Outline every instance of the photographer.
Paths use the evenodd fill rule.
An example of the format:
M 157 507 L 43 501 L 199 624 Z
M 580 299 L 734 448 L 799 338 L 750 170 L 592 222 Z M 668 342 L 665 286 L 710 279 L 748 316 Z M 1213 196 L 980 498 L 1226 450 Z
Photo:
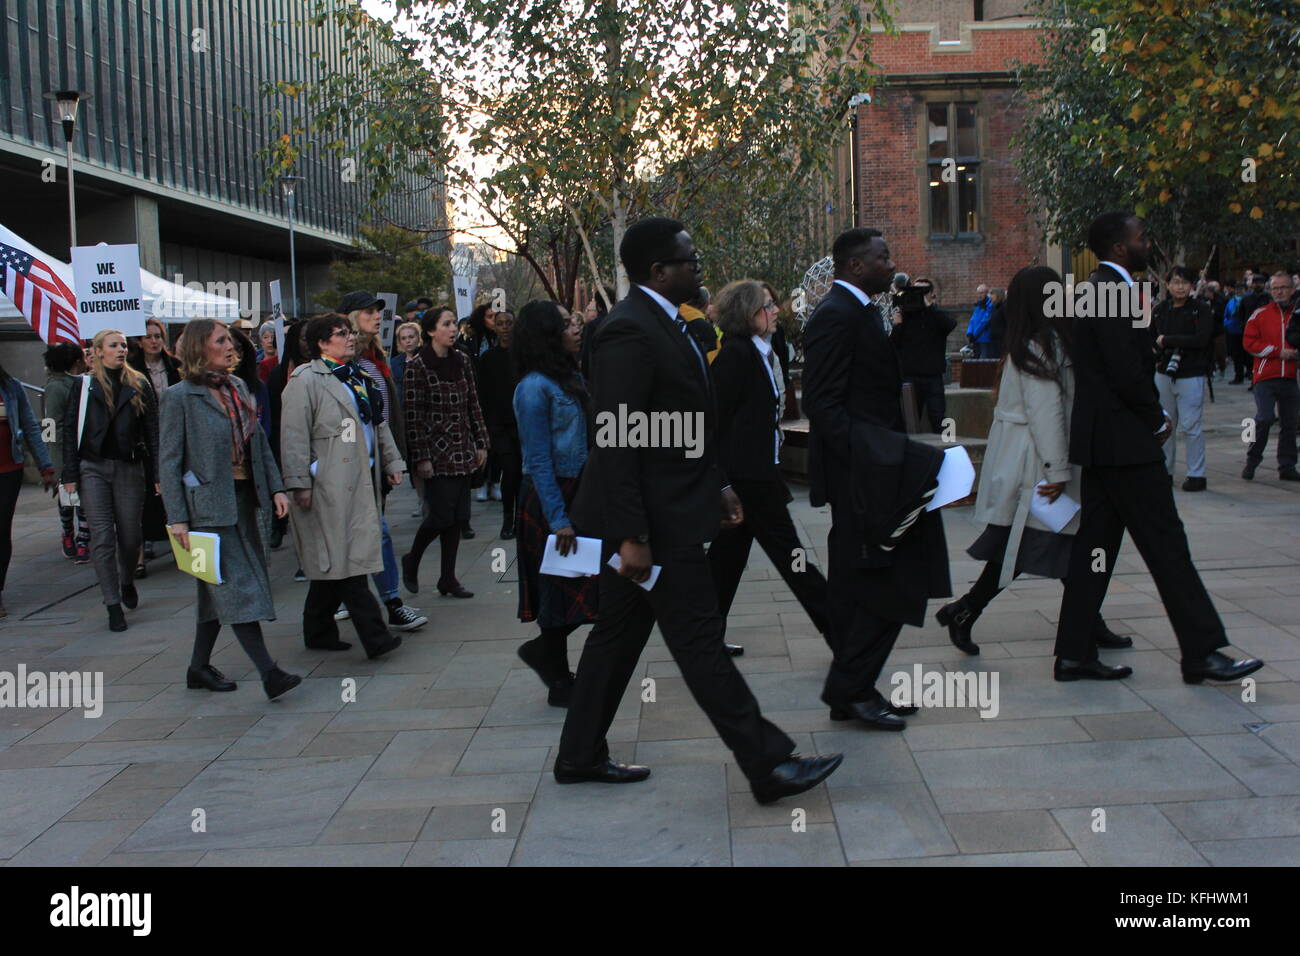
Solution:
M 1182 434 L 1187 446 L 1187 477 L 1181 489 L 1192 492 L 1205 490 L 1205 442 L 1200 428 L 1212 353 L 1211 349 L 1215 323 L 1210 307 L 1203 299 L 1190 297 L 1196 274 L 1185 266 L 1175 266 L 1168 277 L 1169 296 L 1154 307 L 1152 318 L 1156 365 L 1155 379 L 1162 406 L 1170 416 L 1177 431 L 1164 446 L 1165 467 L 1173 479 L 1178 435 Z
M 928 418 L 931 430 L 937 433 L 941 431 L 945 410 L 943 375 L 945 366 L 947 337 L 956 326 L 956 321 L 932 304 L 933 286 L 929 279 L 919 278 L 894 294 L 895 309 L 891 318 L 893 329 L 891 339 L 900 358 L 904 381 L 911 384 Z

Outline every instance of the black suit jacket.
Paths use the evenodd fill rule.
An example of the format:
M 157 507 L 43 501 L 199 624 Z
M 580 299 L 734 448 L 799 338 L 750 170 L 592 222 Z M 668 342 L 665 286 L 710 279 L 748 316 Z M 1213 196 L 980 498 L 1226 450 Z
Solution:
M 803 406 L 810 422 L 809 465 L 812 505 L 832 504 L 836 512 L 836 534 L 849 537 L 858 567 L 866 570 L 859 596 L 877 617 L 922 626 L 927 598 L 951 595 L 946 542 L 939 512 L 923 512 L 891 552 L 878 546 L 921 499 L 921 495 L 932 487 L 944 454 L 937 449 L 907 438 L 900 401 L 903 379 L 898 356 L 883 325 L 880 311 L 873 305 L 865 308 L 847 289 L 835 284 L 811 315 L 804 336 Z
M 1070 431 L 1070 461 L 1079 465 L 1123 466 L 1163 461 L 1163 451 L 1155 435 L 1165 422 L 1154 379 L 1155 369 L 1150 328 L 1134 326 L 1132 316 L 1099 315 L 1092 317 L 1076 317 L 1073 323 L 1072 361 L 1076 380 Z M 1104 292 L 1104 284 L 1125 285 L 1123 278 L 1112 268 L 1104 264 L 1089 276 L 1088 282 L 1098 287 L 1095 301 L 1102 304 L 1110 297 Z
M 715 458 L 716 415 L 711 385 L 699 353 L 654 300 L 636 287 L 605 317 L 592 342 L 593 391 L 591 420 L 594 437 L 571 512 L 578 533 L 614 542 L 648 533 L 651 546 L 678 547 L 711 541 L 719 529 L 721 517 L 720 493 L 725 482 Z M 674 413 L 690 417 L 701 454 L 690 458 L 683 447 L 631 447 L 618 432 L 621 417 L 635 414 Z
M 780 480 L 780 472 L 775 460 L 775 436 L 780 414 L 778 399 L 767 370 L 765 361 L 752 339 L 727 336 L 710 368 L 715 390 L 718 416 L 717 441 L 719 462 L 730 480 L 755 481 Z

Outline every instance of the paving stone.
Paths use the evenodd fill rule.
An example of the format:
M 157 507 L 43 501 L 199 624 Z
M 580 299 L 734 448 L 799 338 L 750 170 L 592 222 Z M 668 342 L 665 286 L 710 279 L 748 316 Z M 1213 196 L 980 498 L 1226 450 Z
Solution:
M 958 850 L 934 802 L 922 784 L 893 784 L 851 788 L 842 794 L 832 788 L 831 795 L 835 816 L 847 860 L 851 862 L 909 857 L 953 854 Z
M 436 806 L 429 814 L 418 836 L 419 842 L 491 839 L 508 839 L 512 841 L 519 836 L 529 809 L 528 803 L 496 805 Z
M 403 866 L 476 867 L 502 867 L 510 865 L 515 844 L 513 840 L 488 840 L 425 841 L 413 844 Z
M 0 817 L 0 858 L 11 858 L 123 769 L 122 764 L 96 766 L 29 768 L 0 771 L 0 806 L 6 810 Z
M 1148 739 L 1183 736 L 1183 732 L 1160 713 L 1153 711 L 1111 715 L 1083 715 L 1074 719 L 1096 740 L 1119 740 Z
M 1195 844 L 1196 849 L 1215 867 L 1258 867 L 1262 866 L 1295 867 L 1300 859 L 1300 837 L 1274 838 L 1263 839 L 1243 839 L 1202 842 Z
M 424 808 L 395 808 L 386 810 L 341 810 L 335 814 L 318 839 L 316 844 L 368 844 L 409 843 L 414 840 L 421 830 L 429 811 Z
M 8 861 L 7 866 L 33 866 L 46 867 L 91 866 L 98 864 L 139 826 L 139 820 L 98 820 L 96 821 L 70 822 L 62 821 L 53 825 Z
M 471 729 L 398 731 L 365 776 L 366 780 L 428 778 L 452 775 L 474 733 Z
M 1095 809 L 1082 808 L 1053 810 L 1052 815 L 1073 843 L 1075 848 L 1090 866 L 1205 866 L 1205 860 L 1190 843 L 1156 807 L 1148 805 L 1105 806 L 1104 832 L 1093 828 L 1102 819 L 1095 814 Z
M 1078 867 L 1086 865 L 1077 852 L 1070 851 L 1048 851 L 990 854 L 971 854 L 956 856 L 937 856 L 882 860 L 854 861 L 851 866 L 953 867 Z
M 925 711 L 915 719 L 910 719 L 904 736 L 911 751 L 917 751 L 1053 743 L 1089 740 L 1089 736 L 1078 719 L 1067 717 L 1013 720 L 996 719 L 939 725 L 927 724 L 923 718 L 929 714 Z
M 1247 798 L 1230 800 L 1161 804 L 1159 808 L 1187 839 L 1194 842 L 1233 838 L 1300 837 L 1300 797 L 1292 796 Z
M 207 852 L 197 865 L 201 866 L 258 867 L 388 867 L 401 866 L 412 844 L 406 843 L 386 843 L 371 845 L 305 846 L 286 846 L 256 849 L 220 849 Z
M 1073 849 L 1072 845 L 1047 811 L 1037 810 L 1025 810 L 943 815 L 945 824 L 963 853 L 993 853 Z
M 759 867 L 845 866 L 845 860 L 836 827 L 830 824 L 809 824 L 804 831 L 796 832 L 790 827 L 752 827 L 732 830 L 732 856 L 734 866 Z
M 1196 737 L 1192 739 L 1255 794 L 1265 796 L 1300 793 L 1300 768 L 1291 760 L 1271 747 L 1262 734 L 1241 733 Z

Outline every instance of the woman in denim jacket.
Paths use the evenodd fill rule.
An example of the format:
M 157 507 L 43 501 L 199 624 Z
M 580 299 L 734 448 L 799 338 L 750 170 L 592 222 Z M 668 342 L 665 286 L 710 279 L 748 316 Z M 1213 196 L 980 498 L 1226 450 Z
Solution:
M 23 480 L 23 471 L 27 451 L 32 455 L 40 472 L 42 484 L 47 491 L 54 487 L 54 472 L 49 452 L 43 440 L 41 430 L 25 394 L 23 384 L 0 367 L 0 617 L 6 616 L 2 596 L 6 576 L 12 555 L 12 523 Z
M 517 546 L 520 587 L 519 616 L 522 622 L 538 621 L 541 633 L 520 647 L 518 656 L 536 672 L 548 689 L 548 704 L 567 707 L 573 683 L 568 663 L 567 637 L 580 626 L 595 621 L 598 576 L 566 578 L 539 573 L 548 535 L 555 534 L 557 551 L 565 555 L 577 548 L 576 535 L 568 514 L 587 455 L 587 419 L 588 393 L 578 366 L 583 327 L 580 315 L 571 317 L 553 301 L 535 300 L 520 310 L 515 322 L 511 349 L 521 379 L 512 399 L 523 457 L 523 476 L 519 491 Z

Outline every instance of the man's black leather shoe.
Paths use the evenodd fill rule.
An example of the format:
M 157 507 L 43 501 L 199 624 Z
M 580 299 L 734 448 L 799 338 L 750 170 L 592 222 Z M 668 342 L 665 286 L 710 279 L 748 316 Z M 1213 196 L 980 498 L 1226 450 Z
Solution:
M 831 707 L 830 718 L 836 721 L 841 721 L 857 719 L 866 725 L 875 729 L 890 731 L 903 731 L 906 727 L 906 722 L 893 712 L 889 704 L 882 699 L 878 701 L 855 702 L 843 708 Z
M 557 783 L 564 784 L 587 782 L 597 782 L 615 784 L 639 782 L 650 776 L 650 768 L 644 766 L 619 764 L 608 758 L 590 767 L 578 767 L 560 759 L 555 760 L 553 774 Z
M 1252 464 L 1247 463 L 1242 472 L 1241 477 L 1246 480 L 1253 480 L 1256 470 L 1256 466 Z
M 1294 469 L 1283 470 L 1279 472 L 1279 480 L 1286 481 L 1300 481 L 1300 472 L 1293 468 Z
M 370 659 L 376 659 L 394 650 L 402 644 L 402 636 L 390 633 L 376 645 L 367 649 L 367 657 Z
M 727 643 L 724 642 L 724 648 L 729 656 L 742 656 L 744 653 L 744 648 L 742 645 Z
M 1257 671 L 1264 666 L 1264 662 L 1254 659 L 1233 660 L 1221 652 L 1217 651 L 1200 660 L 1190 661 L 1184 660 L 1181 665 L 1184 683 L 1197 684 L 1205 680 L 1224 682 L 1232 682 Z
M 1127 666 L 1115 666 L 1107 665 L 1098 660 L 1082 662 L 1057 657 L 1054 666 L 1054 680 L 1059 681 L 1072 681 L 1084 679 L 1095 680 L 1112 680 L 1126 678 L 1132 674 L 1132 668 Z
M 838 753 L 830 755 L 807 757 L 794 754 L 778 765 L 765 777 L 751 782 L 751 791 L 759 804 L 769 804 L 783 797 L 794 795 L 814 788 L 827 778 L 842 762 L 844 755 Z
M 1103 626 L 1095 638 L 1097 645 L 1102 648 L 1113 649 L 1129 648 L 1133 646 L 1132 636 L 1116 634 Z
M 1197 492 L 1206 490 L 1207 486 L 1207 480 L 1203 477 L 1193 477 L 1189 476 L 1185 480 L 1182 486 L 1182 490 L 1190 492 Z

